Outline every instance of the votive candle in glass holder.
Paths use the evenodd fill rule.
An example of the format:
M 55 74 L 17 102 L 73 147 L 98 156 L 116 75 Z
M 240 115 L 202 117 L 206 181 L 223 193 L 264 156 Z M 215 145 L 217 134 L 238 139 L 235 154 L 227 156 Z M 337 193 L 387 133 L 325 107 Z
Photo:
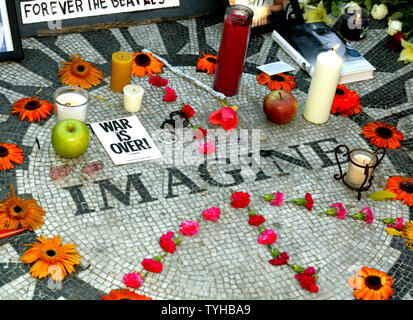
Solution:
M 353 149 L 349 155 L 349 162 L 348 169 L 347 173 L 344 178 L 346 183 L 355 188 L 360 188 L 363 184 L 367 184 L 374 169 L 377 163 L 377 156 L 369 151 L 362 149 Z
M 54 104 L 55 112 L 57 115 L 57 120 L 60 121 L 66 119 L 74 119 L 86 122 L 87 116 L 87 109 L 89 102 L 89 95 L 87 91 L 79 87 L 75 87 L 65 86 L 57 89 L 54 94 Z
M 345 10 L 341 17 L 341 23 L 339 23 L 339 33 L 345 38 L 349 40 L 360 40 L 366 37 L 367 32 L 368 28 L 368 21 L 369 13 L 367 10 L 356 5 L 357 6 L 351 6 Z
M 124 107 L 127 112 L 130 112 L 135 113 L 139 111 L 141 107 L 143 98 L 144 90 L 142 86 L 137 85 L 133 84 L 128 84 L 130 85 L 126 85 L 123 89 L 124 95 Z

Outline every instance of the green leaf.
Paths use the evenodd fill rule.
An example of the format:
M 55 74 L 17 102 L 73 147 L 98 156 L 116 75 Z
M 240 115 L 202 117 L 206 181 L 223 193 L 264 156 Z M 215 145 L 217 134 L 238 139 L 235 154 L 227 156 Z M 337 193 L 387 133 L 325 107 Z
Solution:
M 366 8 L 369 12 L 372 10 L 372 0 L 365 0 L 364 3 L 364 4 Z
M 376 201 L 383 200 L 393 199 L 393 198 L 397 197 L 397 195 L 390 191 L 384 190 L 380 190 L 382 191 L 378 191 L 372 194 L 367 198 L 369 198 Z
M 336 18 L 338 17 L 340 13 L 338 7 L 337 3 L 334 0 L 331 4 L 331 9 L 332 15 Z
M 390 16 L 391 21 L 392 20 L 399 20 L 403 17 L 403 13 L 399 11 L 394 13 Z

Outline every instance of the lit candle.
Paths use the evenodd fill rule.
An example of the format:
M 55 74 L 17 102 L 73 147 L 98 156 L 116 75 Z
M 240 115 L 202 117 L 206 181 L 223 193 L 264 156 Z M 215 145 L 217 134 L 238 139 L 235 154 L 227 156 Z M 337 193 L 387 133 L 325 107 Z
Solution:
M 141 107 L 144 91 L 143 87 L 139 86 L 140 85 L 128 84 L 130 85 L 126 85 L 123 89 L 124 95 L 124 106 L 126 111 L 128 112 L 132 112 L 134 113 L 139 111 Z
M 310 86 L 304 112 L 305 119 L 316 124 L 321 124 L 328 121 L 332 105 L 343 64 L 343 58 L 337 54 L 334 48 L 330 51 L 320 53 L 317 57 L 315 69 Z
M 360 187 L 366 179 L 365 170 L 366 165 L 369 165 L 368 176 L 366 182 L 367 183 L 377 159 L 371 154 L 365 151 L 359 150 L 353 150 L 350 156 L 351 161 L 349 163 L 348 170 L 346 174 L 346 182 L 355 187 Z
M 57 89 L 54 95 L 55 108 L 55 112 L 57 115 L 57 120 L 60 121 L 66 119 L 74 119 L 79 120 L 85 122 L 87 118 L 87 108 L 89 100 L 89 96 L 87 91 L 81 88 L 77 87 L 63 87 L 58 89 Z
M 110 85 L 111 89 L 115 92 L 122 93 L 125 86 L 131 83 L 132 71 L 132 54 L 127 52 L 121 51 L 120 52 L 116 52 L 112 55 L 111 78 Z

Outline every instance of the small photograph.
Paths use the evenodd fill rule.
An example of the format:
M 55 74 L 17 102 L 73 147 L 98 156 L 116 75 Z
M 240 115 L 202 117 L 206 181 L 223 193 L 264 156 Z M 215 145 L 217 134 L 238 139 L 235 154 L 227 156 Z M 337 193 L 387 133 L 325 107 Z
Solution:
M 235 5 L 235 4 L 248 6 L 254 13 L 252 25 L 253 28 L 262 26 L 271 25 L 274 21 L 276 16 L 277 18 L 283 10 L 283 1 L 285 4 L 286 0 L 224 0 L 226 5 Z

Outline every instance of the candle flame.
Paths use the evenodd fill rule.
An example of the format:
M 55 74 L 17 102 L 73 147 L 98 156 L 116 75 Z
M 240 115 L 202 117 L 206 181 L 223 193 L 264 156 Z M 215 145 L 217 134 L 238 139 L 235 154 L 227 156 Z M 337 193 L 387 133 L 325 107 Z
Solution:
M 337 51 L 340 46 L 340 44 L 335 45 L 332 49 L 333 51 Z

